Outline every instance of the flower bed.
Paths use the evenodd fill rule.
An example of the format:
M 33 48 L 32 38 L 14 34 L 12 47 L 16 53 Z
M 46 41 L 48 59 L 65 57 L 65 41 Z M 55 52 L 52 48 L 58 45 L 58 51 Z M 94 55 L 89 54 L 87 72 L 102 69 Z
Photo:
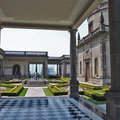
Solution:
M 63 87 L 68 86 L 68 83 L 64 83 L 64 84 L 55 85 L 58 87 Z
M 2 82 L 1 86 L 6 87 L 8 87 L 13 88 L 11 90 L 7 91 L 0 91 L 1 95 L 6 96 L 15 96 L 20 95 L 18 94 L 22 91 L 23 87 L 22 85 L 18 85 L 4 84 Z
M 97 86 L 91 85 L 80 83 L 80 86 L 86 88 L 95 90 L 99 90 L 103 88 L 103 86 Z
M 19 80 L 15 80 L 17 81 L 2 81 L 2 83 L 9 84 L 21 83 L 23 81 Z
M 87 96 L 95 100 L 101 101 L 105 101 L 106 99 L 104 93 L 97 92 L 93 90 L 82 90 L 84 91 L 79 91 L 79 94 Z
M 53 80 L 48 81 L 51 83 L 66 83 L 68 82 L 64 81 Z
M 61 89 L 54 85 L 50 86 L 52 85 L 48 85 L 48 89 L 52 92 L 53 95 L 67 95 L 68 93 L 68 91 L 65 91 Z

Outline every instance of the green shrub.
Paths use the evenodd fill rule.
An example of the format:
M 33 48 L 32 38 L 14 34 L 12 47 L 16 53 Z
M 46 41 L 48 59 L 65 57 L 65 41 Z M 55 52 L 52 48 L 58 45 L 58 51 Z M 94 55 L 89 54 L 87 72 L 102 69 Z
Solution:
M 60 78 L 60 80 L 67 82 L 71 79 L 69 78 Z
M 80 83 L 80 86 L 86 88 L 95 90 L 99 90 L 102 89 L 102 86 L 97 86 L 91 85 Z
M 50 75 L 47 77 L 51 79 L 52 78 L 60 78 L 62 76 L 58 75 Z
M 92 91 L 84 90 L 84 95 L 85 95 L 92 98 L 92 95 L 95 93 Z
M 2 84 L 0 85 L 5 87 L 9 87 L 13 88 L 9 91 L 0 91 L 1 95 L 6 96 L 16 96 L 22 91 L 23 87 L 22 85 L 16 85 L 6 84 Z
M 1 83 L 0 86 L 13 88 L 14 86 L 15 88 L 15 85 L 9 84 L 7 84 Z
M 111 86 L 109 85 L 105 86 L 104 85 L 102 90 L 105 92 L 110 89 Z
M 92 97 L 94 100 L 103 101 L 107 100 L 106 99 L 104 95 L 97 94 L 93 94 Z
M 84 95 L 84 90 L 82 90 L 80 91 L 79 92 L 80 95 Z
M 68 83 L 64 81 L 59 81 L 51 80 L 48 82 L 53 83 Z
M 78 92 L 80 93 L 78 94 L 84 95 L 91 98 L 95 100 L 101 101 L 105 101 L 106 97 L 105 99 L 104 93 L 100 93 L 92 90 L 83 90 Z
M 52 85 L 48 85 L 48 89 L 52 92 L 53 95 L 67 95 L 68 93 L 68 91 L 65 91 L 61 89 L 54 85 L 50 86 Z
M 2 83 L 9 84 L 21 83 L 23 81 L 20 80 L 18 81 L 2 81 Z
M 64 84 L 55 85 L 58 87 L 63 87 L 68 86 L 68 83 L 64 83 Z

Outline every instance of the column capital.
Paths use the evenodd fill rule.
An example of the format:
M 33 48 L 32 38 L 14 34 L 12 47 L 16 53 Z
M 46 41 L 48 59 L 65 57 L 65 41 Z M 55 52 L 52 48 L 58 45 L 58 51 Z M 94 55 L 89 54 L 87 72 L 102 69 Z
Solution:
M 0 25 L 0 30 L 3 29 Z
M 75 33 L 79 30 L 76 29 L 69 29 L 69 32 L 72 33 L 73 32 Z

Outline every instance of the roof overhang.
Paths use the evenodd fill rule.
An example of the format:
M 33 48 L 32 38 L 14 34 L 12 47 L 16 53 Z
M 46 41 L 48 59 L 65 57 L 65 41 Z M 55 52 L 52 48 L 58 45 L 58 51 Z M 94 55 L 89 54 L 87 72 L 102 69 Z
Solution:
M 11 28 L 24 28 L 43 29 L 49 29 L 62 30 L 77 29 L 80 25 L 97 7 L 100 4 L 101 0 L 0 0 L 0 27 L 6 28 L 4 27 Z

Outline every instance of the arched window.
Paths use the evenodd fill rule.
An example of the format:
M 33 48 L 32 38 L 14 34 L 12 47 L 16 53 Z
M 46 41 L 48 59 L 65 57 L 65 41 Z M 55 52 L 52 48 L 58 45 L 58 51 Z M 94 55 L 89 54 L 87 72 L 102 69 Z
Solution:
M 14 65 L 13 68 L 13 75 L 15 75 L 19 73 L 20 73 L 20 66 L 18 65 Z
M 80 60 L 80 74 L 82 74 L 82 64 Z
M 94 64 L 95 68 L 94 66 L 95 74 L 97 77 L 98 75 L 98 60 L 99 59 L 95 58 Z

